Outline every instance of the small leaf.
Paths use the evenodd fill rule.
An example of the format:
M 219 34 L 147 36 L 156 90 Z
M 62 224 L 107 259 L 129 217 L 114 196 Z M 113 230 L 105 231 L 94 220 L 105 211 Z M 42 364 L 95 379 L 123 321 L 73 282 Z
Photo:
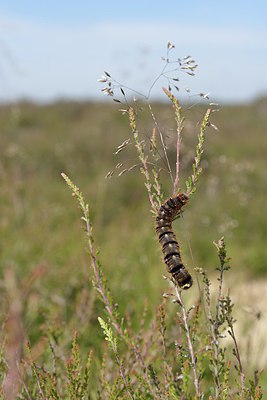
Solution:
M 212 123 L 210 123 L 210 126 L 214 128 L 212 129 L 216 129 L 214 130 L 219 131 L 218 127 Z

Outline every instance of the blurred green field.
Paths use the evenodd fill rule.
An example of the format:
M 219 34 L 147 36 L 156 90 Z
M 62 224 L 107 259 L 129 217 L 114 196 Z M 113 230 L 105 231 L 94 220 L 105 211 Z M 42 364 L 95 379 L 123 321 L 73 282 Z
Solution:
M 131 136 L 127 118 L 118 112 L 118 106 L 99 103 L 58 102 L 50 105 L 39 105 L 26 103 L 0 107 L 0 146 L 1 150 L 0 171 L 1 190 L 0 195 L 0 258 L 2 279 L 5 270 L 14 270 L 21 286 L 35 269 L 41 266 L 45 269 L 31 287 L 25 319 L 27 332 L 33 342 L 39 337 L 42 324 L 47 318 L 64 320 L 71 332 L 78 324 L 84 331 L 84 346 L 96 345 L 103 339 L 94 334 L 98 306 L 91 288 L 88 290 L 89 259 L 86 253 L 79 211 L 75 202 L 60 175 L 64 171 L 79 186 L 90 204 L 96 245 L 99 249 L 103 269 L 118 303 L 134 317 L 140 318 L 145 299 L 154 307 L 159 303 L 165 286 L 162 276 L 165 271 L 155 233 L 147 196 L 141 176 L 137 168 L 118 177 L 116 172 L 110 180 L 104 176 L 120 162 L 128 167 L 138 162 L 134 146 L 129 146 L 118 155 L 114 155 L 117 146 Z M 233 279 L 259 279 L 267 274 L 267 253 L 266 249 L 267 221 L 265 208 L 267 189 L 266 157 L 267 153 L 267 99 L 261 99 L 249 105 L 221 107 L 221 112 L 212 114 L 212 121 L 219 129 L 219 133 L 210 127 L 207 131 L 202 175 L 196 192 L 185 211 L 183 219 L 175 222 L 174 228 L 182 244 L 183 257 L 189 269 L 193 266 L 200 266 L 212 272 L 217 265 L 216 252 L 212 242 L 224 235 L 231 258 Z M 186 120 L 182 150 L 181 170 L 183 175 L 180 187 L 184 188 L 183 180 L 191 171 L 197 132 L 196 122 L 202 109 L 195 108 Z M 172 107 L 168 104 L 153 104 L 159 123 L 167 132 L 170 161 L 175 163 L 174 121 Z M 140 131 L 145 139 L 151 135 L 153 124 L 150 114 L 145 111 L 139 111 Z M 167 198 L 170 194 L 171 183 L 166 173 L 163 183 Z M 2 316 L 5 310 L 5 304 L 1 304 Z M 85 333 L 90 324 L 90 335 Z M 190 253 L 191 246 L 193 261 Z

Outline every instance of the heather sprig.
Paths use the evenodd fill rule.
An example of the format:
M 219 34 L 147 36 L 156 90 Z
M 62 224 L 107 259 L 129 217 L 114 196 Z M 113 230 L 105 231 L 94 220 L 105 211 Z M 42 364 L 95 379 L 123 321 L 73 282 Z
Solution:
M 196 153 L 192 167 L 193 171 L 193 173 L 188 178 L 186 181 L 186 185 L 187 193 L 188 196 L 192 195 L 196 190 L 196 185 L 200 176 L 202 172 L 202 169 L 200 165 L 202 157 L 204 150 L 205 132 L 207 127 L 209 126 L 209 120 L 211 112 L 211 109 L 208 109 L 205 114 L 201 124 L 200 130 L 198 136 L 198 142 L 196 148 Z

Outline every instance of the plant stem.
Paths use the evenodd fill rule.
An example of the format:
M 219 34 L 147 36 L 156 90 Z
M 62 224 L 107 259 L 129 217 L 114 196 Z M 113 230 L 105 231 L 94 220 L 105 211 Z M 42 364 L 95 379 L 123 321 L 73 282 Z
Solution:
M 196 356 L 195 356 L 192 342 L 188 323 L 188 317 L 185 306 L 182 300 L 179 290 L 175 284 L 176 297 L 177 295 L 178 302 L 182 310 L 182 317 L 184 325 L 190 355 L 194 378 L 194 385 L 197 398 L 201 398 L 201 396 L 199 386 L 199 381 L 197 373 L 197 371 Z
M 170 164 L 169 159 L 167 153 L 167 149 L 165 143 L 164 144 L 163 134 L 159 126 L 152 108 L 150 103 L 148 101 L 148 105 L 152 118 L 159 133 L 160 139 L 162 146 L 163 150 L 167 165 L 167 168 L 172 181 L 172 183 L 174 183 L 174 179 L 173 178 Z

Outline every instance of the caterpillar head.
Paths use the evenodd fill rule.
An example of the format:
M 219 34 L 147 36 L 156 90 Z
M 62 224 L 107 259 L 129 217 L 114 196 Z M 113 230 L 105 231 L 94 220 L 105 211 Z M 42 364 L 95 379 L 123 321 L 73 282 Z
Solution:
M 193 280 L 191 276 L 189 275 L 188 279 L 187 281 L 182 283 L 180 286 L 183 290 L 188 290 L 193 284 Z
M 181 264 L 180 268 L 176 271 L 174 273 L 172 272 L 173 277 L 178 284 L 181 289 L 186 290 L 190 288 L 193 284 L 193 280 L 191 276 L 183 264 Z

